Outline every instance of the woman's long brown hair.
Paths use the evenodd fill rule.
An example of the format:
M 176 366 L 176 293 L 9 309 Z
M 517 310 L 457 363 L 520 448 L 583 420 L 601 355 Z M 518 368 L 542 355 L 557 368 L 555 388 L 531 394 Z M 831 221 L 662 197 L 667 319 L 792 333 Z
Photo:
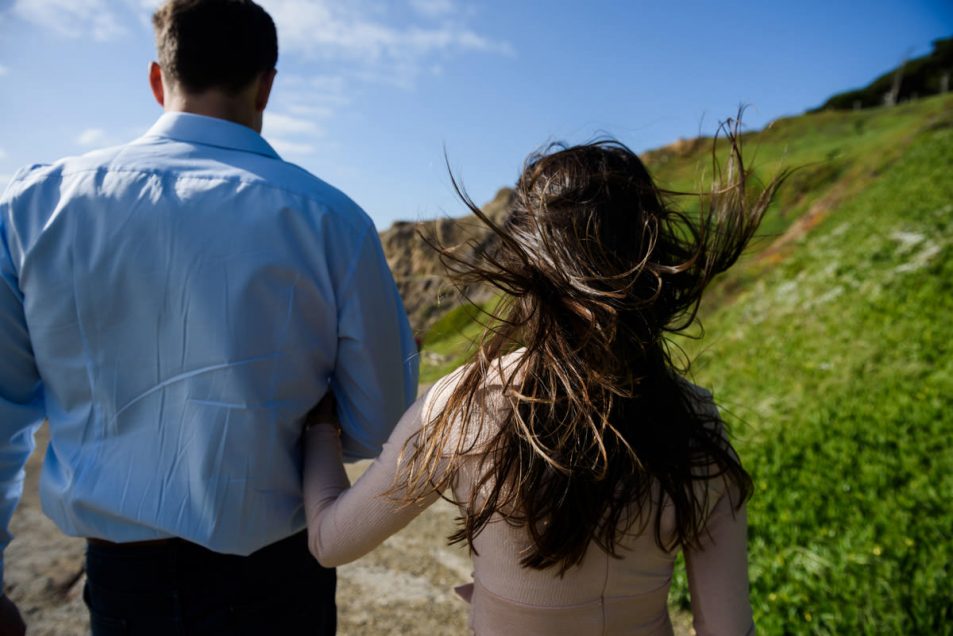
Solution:
M 534 548 L 520 560 L 524 568 L 558 568 L 559 575 L 582 560 L 592 541 L 613 556 L 624 534 L 645 531 L 652 523 L 657 544 L 665 549 L 696 544 L 704 533 L 711 506 L 704 482 L 721 478 L 738 508 L 751 493 L 751 480 L 728 442 L 714 412 L 683 378 L 672 358 L 668 337 L 694 323 L 702 293 L 712 278 L 734 264 L 754 234 L 784 174 L 751 195 L 746 190 L 749 175 L 743 163 L 737 119 L 721 125 L 729 155 L 724 163 L 717 161 L 718 135 L 713 145 L 714 185 L 704 196 L 697 220 L 672 208 L 635 153 L 612 139 L 571 147 L 554 145 L 529 157 L 518 182 L 513 212 L 502 226 L 495 224 L 458 188 L 464 203 L 498 236 L 498 247 L 470 260 L 452 249 L 437 246 L 447 267 L 462 284 L 487 283 L 504 293 L 471 364 L 465 367 L 446 404 L 407 445 L 399 482 L 404 499 L 415 500 L 452 485 L 462 460 L 479 457 L 478 480 L 463 505 L 461 525 L 450 541 L 467 541 L 472 551 L 475 537 L 495 515 L 528 531 Z M 488 386 L 496 384 L 506 405 L 503 416 L 487 413 Z M 663 500 L 674 505 L 675 534 L 662 533 Z M 502 357 L 520 347 L 525 348 L 504 367 Z

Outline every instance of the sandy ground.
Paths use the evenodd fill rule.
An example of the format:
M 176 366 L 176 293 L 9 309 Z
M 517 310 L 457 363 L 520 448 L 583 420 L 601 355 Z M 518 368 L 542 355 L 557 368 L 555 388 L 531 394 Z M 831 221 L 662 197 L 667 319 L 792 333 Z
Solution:
M 468 582 L 471 570 L 468 556 L 461 547 L 447 547 L 445 537 L 451 532 L 455 510 L 441 500 L 404 529 L 362 560 L 339 569 L 338 595 L 339 633 L 343 635 L 454 635 L 467 633 L 467 605 L 453 593 L 453 586 Z M 64 536 L 41 512 L 38 497 L 38 475 L 47 438 L 45 425 L 37 435 L 37 450 L 28 463 L 24 497 L 10 524 L 15 538 L 4 554 L 6 592 L 19 606 L 27 623 L 29 636 L 68 636 L 88 634 L 88 620 L 82 598 L 84 540 Z M 690 618 L 681 614 L 673 616 L 678 635 L 691 635 Z M 366 462 L 348 468 L 353 480 L 366 466 Z

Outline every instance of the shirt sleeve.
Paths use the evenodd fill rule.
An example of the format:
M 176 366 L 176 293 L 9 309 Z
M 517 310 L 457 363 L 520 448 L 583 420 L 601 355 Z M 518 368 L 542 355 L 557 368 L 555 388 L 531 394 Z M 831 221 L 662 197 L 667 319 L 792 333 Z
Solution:
M 418 353 L 404 308 L 375 229 L 369 226 L 349 274 L 339 287 L 338 310 L 338 339 L 335 369 L 331 379 L 343 431 L 343 453 L 346 460 L 375 457 L 400 417 L 416 396 L 418 376 Z
M 756 633 L 748 593 L 747 546 L 747 531 L 746 508 L 734 511 L 730 495 L 723 494 L 713 509 L 708 526 L 708 534 L 703 536 L 702 546 L 685 550 L 685 556 L 694 626 L 697 636 L 709 636 L 725 634 L 749 635 Z
M 436 491 L 419 503 L 408 504 L 387 494 L 399 473 L 405 443 L 422 428 L 425 397 L 420 399 L 406 412 L 385 444 L 381 453 L 351 488 L 342 463 L 340 441 L 333 426 L 318 424 L 309 429 L 305 439 L 304 495 L 310 550 L 324 567 L 333 567 L 353 561 L 368 553 L 390 536 L 404 527 L 440 496 Z
M 35 364 L 24 314 L 23 297 L 19 287 L 18 277 L 9 252 L 7 230 L 5 222 L 8 202 L 0 199 L 0 592 L 2 592 L 2 553 L 12 538 L 9 529 L 10 520 L 22 494 L 24 478 L 24 466 L 34 446 L 33 434 L 44 418 L 41 381 Z

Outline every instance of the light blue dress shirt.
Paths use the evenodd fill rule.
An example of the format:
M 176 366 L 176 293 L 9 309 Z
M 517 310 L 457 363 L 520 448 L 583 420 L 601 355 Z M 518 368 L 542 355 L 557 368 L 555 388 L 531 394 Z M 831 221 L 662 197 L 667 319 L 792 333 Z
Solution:
M 67 534 L 124 542 L 177 536 L 224 553 L 247 554 L 305 528 L 301 492 L 301 434 L 305 416 L 331 386 L 337 396 L 347 457 L 374 457 L 416 393 L 417 353 L 406 316 L 372 221 L 351 199 L 307 172 L 285 161 L 252 129 L 215 118 L 168 112 L 141 138 L 130 144 L 19 171 L 0 200 L 0 549 L 9 542 L 8 523 L 22 491 L 23 466 L 33 446 L 33 433 L 45 417 L 52 436 L 40 479 L 43 510 Z

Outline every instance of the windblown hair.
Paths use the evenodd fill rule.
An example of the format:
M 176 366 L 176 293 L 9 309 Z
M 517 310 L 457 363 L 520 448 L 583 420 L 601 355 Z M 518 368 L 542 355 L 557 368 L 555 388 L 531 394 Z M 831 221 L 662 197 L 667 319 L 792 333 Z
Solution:
M 716 410 L 680 375 L 667 336 L 687 329 L 694 322 L 703 292 L 713 277 L 735 263 L 752 237 L 785 172 L 751 197 L 746 191 L 749 175 L 743 165 L 737 119 L 722 124 L 729 154 L 723 169 L 717 159 L 718 135 L 713 146 L 714 186 L 703 196 L 697 220 L 672 208 L 667 201 L 674 193 L 660 191 L 635 153 L 612 139 L 571 147 L 555 145 L 529 157 L 516 187 L 514 210 L 501 228 L 456 188 L 471 211 L 499 237 L 499 247 L 468 260 L 453 249 L 438 246 L 445 264 L 462 284 L 486 283 L 505 293 L 472 362 L 463 371 L 446 404 L 406 446 L 401 481 L 407 501 L 452 486 L 462 459 L 480 456 L 478 479 L 464 507 L 460 528 L 449 539 L 470 544 L 495 514 L 528 531 L 534 547 L 520 562 L 525 568 L 557 568 L 560 575 L 581 561 L 592 541 L 613 556 L 626 533 L 643 533 L 652 523 L 657 544 L 666 550 L 697 544 L 705 531 L 711 506 L 707 486 L 720 478 L 737 508 L 751 495 L 751 480 L 726 438 Z M 500 385 L 505 406 L 502 422 L 489 426 L 486 398 L 488 385 Z M 663 501 L 674 505 L 674 535 L 662 531 Z M 520 347 L 525 349 L 502 363 L 502 357 Z
M 234 94 L 249 85 L 256 76 L 275 67 L 278 55 L 277 33 L 273 20 L 263 8 L 250 0 L 167 0 L 152 16 L 160 67 L 172 78 L 188 91 L 201 92 L 211 88 L 218 88 Z

